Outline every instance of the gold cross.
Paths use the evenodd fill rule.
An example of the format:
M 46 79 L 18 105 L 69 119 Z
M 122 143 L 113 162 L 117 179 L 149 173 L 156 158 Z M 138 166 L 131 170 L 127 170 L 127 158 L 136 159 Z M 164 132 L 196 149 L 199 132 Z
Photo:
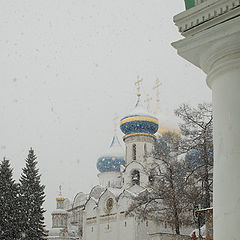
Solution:
M 62 196 L 62 187 L 63 186 L 59 185 L 59 196 Z
M 114 123 L 114 132 L 116 136 L 117 130 L 118 120 L 119 118 L 116 112 L 113 119 Z
M 162 82 L 161 84 L 158 78 L 157 78 L 155 82 L 155 86 L 153 87 L 154 91 L 156 88 L 156 104 L 154 114 L 157 115 L 159 108 L 160 97 L 160 93 L 159 89 L 161 85 L 162 87 Z
M 137 95 L 139 99 L 141 95 L 140 93 L 141 83 L 143 81 L 142 77 L 141 80 L 139 76 L 137 76 L 137 82 L 136 80 L 135 85 L 137 88 Z
M 150 111 L 150 102 L 152 99 L 153 98 L 149 97 L 149 94 L 147 94 L 147 98 L 143 101 L 147 103 L 147 109 L 149 113 Z

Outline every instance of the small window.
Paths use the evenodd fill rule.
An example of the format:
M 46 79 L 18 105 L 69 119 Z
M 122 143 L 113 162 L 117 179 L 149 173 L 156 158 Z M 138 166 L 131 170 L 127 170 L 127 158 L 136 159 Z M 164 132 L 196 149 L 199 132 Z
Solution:
M 93 226 L 91 229 L 92 233 L 94 229 L 93 230 Z
M 110 228 L 109 223 L 107 226 L 108 231 Z
M 145 142 L 144 147 L 144 153 L 146 157 L 147 154 L 147 146 Z
M 149 176 L 149 181 L 151 185 L 154 181 L 154 177 L 151 173 Z
M 148 221 L 146 221 L 146 227 L 148 227 Z
M 127 223 L 126 220 L 124 224 L 125 226 L 126 227 L 127 227 Z
M 140 175 L 139 171 L 135 169 L 135 171 L 134 169 L 131 175 L 133 176 L 131 176 L 132 178 L 132 183 L 133 185 L 137 184 L 135 185 L 140 185 Z
M 136 144 L 133 144 L 132 147 L 132 157 L 135 162 L 136 159 Z

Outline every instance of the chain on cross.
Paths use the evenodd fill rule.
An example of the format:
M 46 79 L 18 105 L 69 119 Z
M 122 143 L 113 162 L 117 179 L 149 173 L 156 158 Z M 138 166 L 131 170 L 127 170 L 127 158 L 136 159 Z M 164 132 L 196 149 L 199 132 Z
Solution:
M 142 84 L 143 79 L 138 76 L 137 77 L 137 82 L 136 80 L 135 85 L 137 88 L 137 95 L 139 99 L 141 95 L 140 91 L 141 87 L 141 82 Z
M 59 196 L 62 196 L 62 187 L 63 186 L 59 185 Z
M 150 111 L 150 102 L 152 99 L 153 98 L 148 95 L 150 94 L 147 94 L 147 98 L 143 101 L 147 104 L 147 109 L 149 113 Z

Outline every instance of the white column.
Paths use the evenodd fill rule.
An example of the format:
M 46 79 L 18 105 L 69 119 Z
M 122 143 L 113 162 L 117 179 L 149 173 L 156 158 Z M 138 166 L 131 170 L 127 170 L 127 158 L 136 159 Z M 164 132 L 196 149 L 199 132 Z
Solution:
M 214 196 L 214 200 L 213 204 L 214 208 L 214 239 L 218 240 L 223 239 L 236 240 L 240 238 L 240 52 L 231 60 L 231 55 L 222 59 L 222 62 L 215 65 L 213 69 L 208 76 L 207 80 L 212 90 L 213 97 L 214 117 Z
M 238 17 L 214 26 L 192 36 L 188 36 L 184 39 L 174 43 L 173 46 L 178 49 L 178 54 L 203 70 L 207 75 L 207 84 L 212 89 L 214 121 L 214 190 L 213 194 L 214 230 L 214 240 L 235 240 L 240 239 L 240 18 Z

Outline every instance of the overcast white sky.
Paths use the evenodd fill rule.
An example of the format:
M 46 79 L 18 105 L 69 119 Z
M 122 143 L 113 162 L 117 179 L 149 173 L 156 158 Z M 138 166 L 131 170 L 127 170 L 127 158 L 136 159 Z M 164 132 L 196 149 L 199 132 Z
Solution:
M 28 0 L 0 0 L 0 158 L 7 157 L 14 168 L 14 177 L 18 180 L 30 147 L 33 147 L 38 158 L 42 181 L 46 186 L 46 223 L 51 226 L 51 212 L 54 208 L 59 185 L 63 184 L 63 195 L 72 199 L 78 191 L 89 192 L 90 188 L 98 183 L 96 165 L 97 158 L 105 152 L 111 142 L 113 131 L 113 119 L 116 112 L 120 117 L 130 112 L 136 103 L 136 91 L 134 85 L 137 75 L 143 77 L 143 99 L 148 93 L 154 98 L 155 94 L 152 88 L 157 76 L 163 84 L 160 90 L 161 94 L 161 111 L 159 118 L 174 125 L 175 119 L 172 112 L 179 104 L 186 102 L 194 105 L 203 101 L 211 102 L 211 93 L 205 83 L 205 75 L 191 64 L 180 58 L 170 44 L 181 38 L 180 34 L 172 21 L 173 16 L 184 10 L 184 0 L 169 1 L 153 0 Z

